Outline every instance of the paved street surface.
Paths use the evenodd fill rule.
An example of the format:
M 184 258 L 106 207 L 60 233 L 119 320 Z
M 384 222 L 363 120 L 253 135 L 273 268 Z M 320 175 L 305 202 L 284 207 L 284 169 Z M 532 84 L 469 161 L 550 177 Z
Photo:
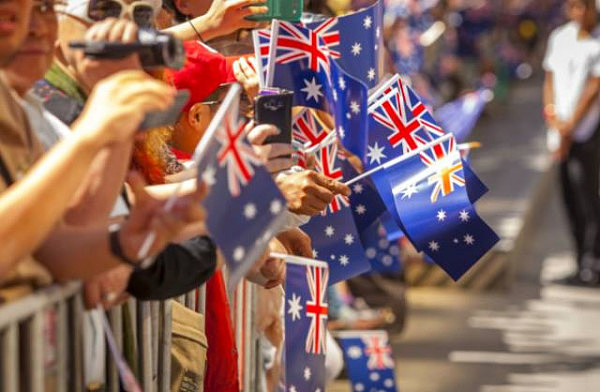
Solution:
M 462 291 L 444 288 L 418 288 L 409 290 L 410 310 L 407 327 L 403 334 L 392 337 L 400 392 L 600 392 L 600 289 L 569 289 L 542 285 L 541 281 L 565 275 L 574 266 L 556 182 L 552 181 L 541 196 L 535 190 L 548 167 L 544 152 L 539 83 L 531 82 L 515 89 L 509 104 L 493 110 L 491 115 L 483 120 L 474 138 L 484 142 L 484 148 L 473 156 L 474 169 L 490 187 L 492 192 L 478 205 L 482 213 L 503 238 L 502 249 L 510 253 L 519 235 L 524 245 L 516 250 L 514 276 L 509 290 L 489 292 Z M 338 380 L 327 390 L 335 392 L 352 391 L 347 380 Z M 530 230 L 523 230 L 524 219 L 529 219 Z M 539 213 L 531 215 L 532 206 Z

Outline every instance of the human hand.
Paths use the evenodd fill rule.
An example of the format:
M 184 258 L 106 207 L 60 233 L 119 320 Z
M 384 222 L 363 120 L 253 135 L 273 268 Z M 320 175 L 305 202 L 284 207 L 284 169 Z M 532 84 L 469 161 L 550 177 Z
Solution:
M 258 67 L 255 56 L 248 57 L 250 58 L 242 57 L 240 58 L 233 63 L 233 72 L 236 79 L 243 87 L 247 94 L 251 102 L 253 102 L 259 91 L 259 77 L 257 73 Z
M 265 0 L 213 0 L 211 6 L 206 15 L 211 28 L 211 35 L 205 39 L 209 39 L 229 34 L 240 29 L 251 29 L 258 28 L 261 24 L 261 22 L 252 21 L 245 18 L 249 16 L 263 14 L 269 11 L 267 6 L 259 6 L 267 1 Z
M 561 136 L 566 138 L 566 137 L 570 138 L 575 128 L 575 124 L 571 120 L 565 121 L 554 120 L 554 125 L 555 129 L 559 132 Z
M 105 310 L 120 304 L 127 300 L 129 296 L 126 291 L 130 276 L 133 270 L 129 265 L 121 265 L 102 274 L 96 276 L 85 282 L 83 293 L 84 301 L 86 309 L 94 309 L 100 304 Z
M 147 236 L 151 232 L 155 233 L 155 239 L 147 255 L 154 255 L 164 248 L 168 243 L 172 242 L 191 225 L 195 225 L 205 220 L 206 213 L 200 203 L 205 198 L 207 189 L 205 185 L 199 183 L 196 192 L 178 198 L 168 212 L 165 207 L 168 201 L 156 199 L 147 193 L 144 182 L 140 174 L 134 172 L 129 176 L 128 183 L 133 193 L 135 203 L 128 218 L 121 227 L 119 238 L 124 254 L 129 258 L 134 260 L 138 259 L 138 253 Z
M 560 140 L 559 146 L 558 147 L 553 153 L 553 159 L 558 162 L 563 161 L 565 160 L 568 155 L 570 148 L 572 144 L 572 139 L 570 136 L 566 136 L 566 137 L 561 135 Z
M 305 171 L 278 176 L 276 180 L 278 186 L 288 201 L 288 210 L 294 213 L 304 215 L 315 215 L 326 209 L 336 195 L 340 195 L 349 196 L 351 192 L 347 186 L 314 171 L 306 170 Z
M 299 228 L 295 228 L 284 232 L 277 235 L 277 239 L 279 240 L 289 253 L 298 256 L 308 258 L 313 258 L 313 254 L 312 243 L 311 239 L 304 231 Z
M 271 252 L 281 253 L 285 254 L 287 249 L 276 239 L 272 239 L 270 242 L 268 247 L 263 256 L 259 258 L 255 264 L 250 270 L 246 276 L 247 279 L 268 289 L 276 287 L 282 284 L 285 278 L 285 261 L 279 258 L 274 258 L 270 256 Z
M 122 71 L 98 83 L 92 92 L 80 117 L 73 125 L 73 129 L 85 135 L 88 139 L 102 146 L 131 140 L 137 130 L 145 115 L 150 112 L 166 110 L 172 105 L 175 94 L 175 90 L 170 86 L 160 81 L 153 79 L 142 71 Z
M 265 140 L 270 136 L 278 135 L 280 131 L 274 125 L 266 124 L 255 126 L 251 120 L 247 125 L 245 130 L 247 137 L 255 152 L 262 160 L 265 164 L 266 169 L 271 173 L 276 173 L 291 168 L 294 164 L 292 157 L 294 150 L 291 144 L 281 143 L 264 144 Z
M 88 57 L 80 50 L 72 50 L 74 65 L 80 82 L 83 86 L 85 90 L 90 91 L 95 87 L 98 82 L 120 71 L 129 70 L 141 70 L 142 68 L 138 54 L 133 54 L 121 59 L 93 59 Z M 138 27 L 134 22 L 124 19 L 107 18 L 91 26 L 86 33 L 84 40 L 90 42 L 97 42 L 104 41 L 126 43 L 136 42 L 138 38 Z

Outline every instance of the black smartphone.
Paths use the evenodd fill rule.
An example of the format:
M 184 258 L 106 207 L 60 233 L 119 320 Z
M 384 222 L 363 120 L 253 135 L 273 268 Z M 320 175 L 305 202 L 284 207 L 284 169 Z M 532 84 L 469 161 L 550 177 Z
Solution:
M 169 125 L 176 123 L 183 109 L 190 97 L 190 92 L 187 90 L 178 90 L 177 94 L 175 97 L 173 105 L 168 109 L 164 111 L 148 113 L 140 125 L 139 131 L 144 131 Z
M 292 114 L 293 92 L 285 90 L 280 90 L 276 92 L 269 91 L 266 95 L 259 95 L 255 100 L 254 117 L 257 125 L 264 124 L 270 124 L 274 125 L 279 129 L 280 133 L 276 135 L 267 138 L 265 144 L 279 143 L 292 144 Z

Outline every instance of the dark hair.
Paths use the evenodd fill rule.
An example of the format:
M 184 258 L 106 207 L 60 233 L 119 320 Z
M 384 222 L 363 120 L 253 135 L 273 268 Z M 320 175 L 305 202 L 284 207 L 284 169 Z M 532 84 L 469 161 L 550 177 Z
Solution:
M 182 23 L 188 20 L 188 15 L 183 14 L 177 7 L 174 1 L 175 0 L 163 0 L 162 2 L 163 8 L 167 10 L 169 12 L 174 14 L 174 18 L 178 23 Z

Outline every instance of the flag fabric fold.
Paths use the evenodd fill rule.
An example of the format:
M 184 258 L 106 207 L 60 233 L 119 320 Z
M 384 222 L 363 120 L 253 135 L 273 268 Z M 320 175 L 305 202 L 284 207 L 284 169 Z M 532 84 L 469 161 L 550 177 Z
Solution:
M 405 159 L 391 171 L 387 175 L 397 212 L 403 224 L 404 232 L 418 250 L 423 251 L 450 275 L 453 279 L 458 280 L 486 253 L 498 242 L 499 238 L 494 232 L 477 214 L 467 192 L 462 161 L 451 134 L 427 145 Z

